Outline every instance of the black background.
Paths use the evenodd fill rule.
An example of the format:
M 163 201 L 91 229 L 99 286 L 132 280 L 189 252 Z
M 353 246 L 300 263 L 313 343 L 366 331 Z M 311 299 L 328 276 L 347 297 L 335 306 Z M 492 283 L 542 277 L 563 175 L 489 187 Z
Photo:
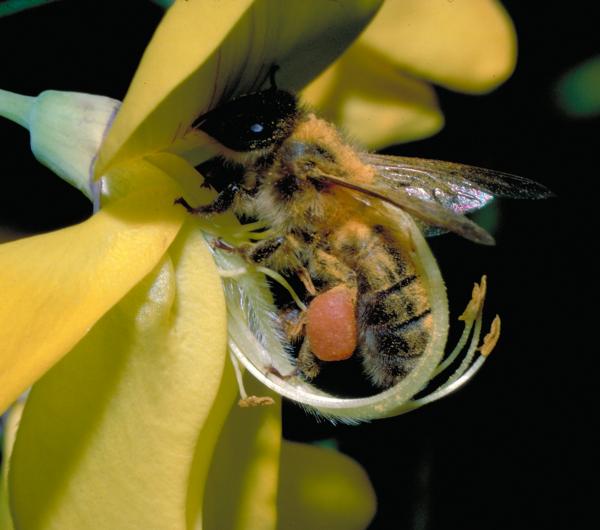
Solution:
M 582 528 L 587 515 L 592 516 L 590 487 L 595 457 L 590 437 L 593 415 L 594 361 L 597 350 L 592 292 L 597 266 L 591 252 L 596 240 L 591 229 L 596 204 L 598 172 L 595 157 L 600 131 L 600 118 L 573 120 L 562 116 L 555 106 L 553 84 L 564 71 L 600 51 L 597 24 L 584 1 L 531 3 L 514 0 L 504 2 L 516 25 L 520 43 L 517 71 L 504 86 L 483 98 L 438 91 L 447 126 L 434 138 L 401 146 L 402 154 L 459 161 L 510 172 L 540 181 L 556 191 L 558 198 L 541 202 L 501 202 L 501 223 L 495 248 L 479 247 L 450 235 L 431 241 L 447 282 L 454 320 L 468 299 L 472 282 L 487 272 L 489 281 L 488 322 L 497 311 L 504 319 L 500 345 L 476 379 L 457 395 L 408 415 L 354 427 L 317 423 L 291 404 L 284 407 L 284 436 L 301 442 L 335 438 L 341 450 L 357 459 L 366 469 L 378 494 L 379 512 L 370 529 L 469 529 Z M 143 50 L 162 14 L 150 1 L 100 2 L 65 1 L 0 20 L 0 87 L 32 96 L 48 88 L 96 93 L 122 99 Z M 0 195 L 0 225 L 26 232 L 46 231 L 78 222 L 90 214 L 89 203 L 77 192 L 35 161 L 29 150 L 26 130 L 0 119 L 3 191 Z

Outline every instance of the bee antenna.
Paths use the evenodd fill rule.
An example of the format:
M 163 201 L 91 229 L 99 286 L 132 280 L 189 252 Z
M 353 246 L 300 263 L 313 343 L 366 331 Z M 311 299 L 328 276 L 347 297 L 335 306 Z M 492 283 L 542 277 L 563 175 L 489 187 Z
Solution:
M 280 68 L 277 64 L 273 64 L 270 68 L 268 76 L 271 85 L 270 89 L 274 91 L 277 90 L 277 86 L 275 78 L 276 73 Z

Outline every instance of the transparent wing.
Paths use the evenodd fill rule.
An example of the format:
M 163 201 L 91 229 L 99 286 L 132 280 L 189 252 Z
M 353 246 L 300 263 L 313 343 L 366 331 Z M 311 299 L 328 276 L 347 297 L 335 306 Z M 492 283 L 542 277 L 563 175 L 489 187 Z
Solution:
M 341 187 L 356 191 L 363 195 L 374 197 L 400 208 L 419 220 L 430 226 L 446 231 L 451 231 L 477 243 L 489 245 L 494 244 L 494 239 L 490 234 L 463 215 L 454 211 L 435 201 L 423 199 L 415 195 L 410 195 L 403 187 L 389 188 L 383 187 L 379 182 L 371 183 L 356 183 L 337 176 L 321 173 L 318 177 Z
M 521 199 L 544 199 L 554 195 L 548 188 L 534 181 L 506 173 L 462 164 L 442 161 L 408 157 L 401 157 L 368 153 L 360 153 L 363 162 L 372 166 L 378 172 L 372 186 L 382 192 L 386 191 L 396 193 L 401 192 L 417 201 L 435 203 L 457 214 L 465 214 L 479 210 L 492 201 L 495 197 Z M 452 228 L 438 222 L 419 217 L 424 233 L 429 236 L 439 234 L 448 230 L 458 232 Z
M 553 196 L 552 192 L 542 185 L 532 180 L 505 173 L 457 163 L 407 157 L 400 157 L 367 153 L 363 153 L 359 156 L 363 162 L 374 167 L 377 173 L 375 186 L 384 189 L 402 189 L 408 195 L 426 201 L 435 202 L 455 212 L 463 214 L 475 211 L 483 207 L 496 197 L 502 197 L 518 199 L 541 199 Z
M 477 243 L 494 244 L 494 237 L 463 215 L 478 210 L 490 202 L 495 197 L 504 197 L 522 199 L 539 199 L 553 196 L 552 192 L 542 185 L 528 179 L 496 171 L 455 163 L 424 159 L 364 153 L 360 155 L 362 161 L 375 169 L 376 175 L 371 183 L 357 183 L 331 175 L 322 174 L 321 177 L 335 184 L 379 199 L 403 209 L 422 223 L 426 235 L 433 235 L 445 231 L 451 231 Z

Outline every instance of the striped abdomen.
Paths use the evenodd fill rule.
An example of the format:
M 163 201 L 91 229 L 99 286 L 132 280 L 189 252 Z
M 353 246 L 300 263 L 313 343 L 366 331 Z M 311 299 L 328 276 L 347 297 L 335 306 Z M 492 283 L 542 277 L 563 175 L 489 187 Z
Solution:
M 388 387 L 404 377 L 413 369 L 419 358 L 424 352 L 430 339 L 433 322 L 426 289 L 414 266 L 385 227 L 376 226 L 371 229 L 368 245 L 364 234 L 355 254 L 354 269 L 357 275 L 358 294 L 357 299 L 358 347 L 365 372 L 376 386 Z

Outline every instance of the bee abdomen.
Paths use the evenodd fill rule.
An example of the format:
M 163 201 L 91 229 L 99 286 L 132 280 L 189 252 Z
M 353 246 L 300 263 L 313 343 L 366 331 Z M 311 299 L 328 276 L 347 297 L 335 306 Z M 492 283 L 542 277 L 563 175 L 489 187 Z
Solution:
M 388 387 L 407 375 L 414 367 L 426 348 L 431 336 L 432 317 L 425 290 L 418 277 L 410 275 L 399 280 L 386 289 L 362 294 L 358 301 L 359 349 L 362 357 L 363 367 L 373 384 L 379 387 Z

